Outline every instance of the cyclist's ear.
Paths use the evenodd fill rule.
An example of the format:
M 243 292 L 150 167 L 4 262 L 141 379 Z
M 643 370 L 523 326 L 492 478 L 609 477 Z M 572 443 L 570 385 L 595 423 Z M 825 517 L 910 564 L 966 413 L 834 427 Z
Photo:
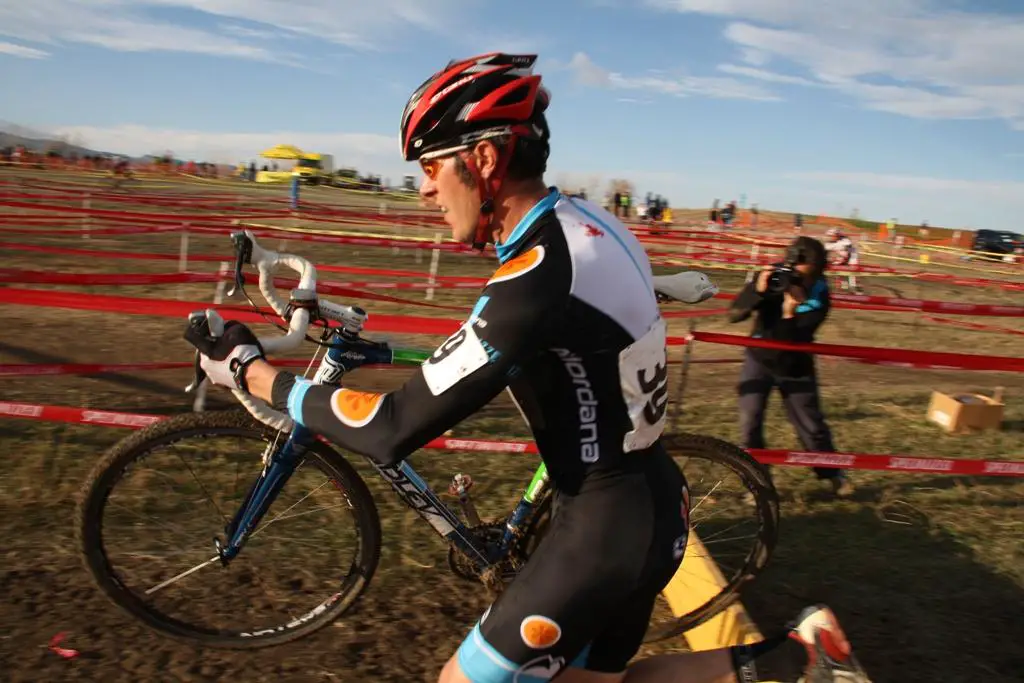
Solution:
M 489 179 L 497 170 L 499 159 L 499 150 L 491 140 L 480 140 L 474 147 L 472 151 L 476 159 L 478 168 L 481 175 L 484 179 Z

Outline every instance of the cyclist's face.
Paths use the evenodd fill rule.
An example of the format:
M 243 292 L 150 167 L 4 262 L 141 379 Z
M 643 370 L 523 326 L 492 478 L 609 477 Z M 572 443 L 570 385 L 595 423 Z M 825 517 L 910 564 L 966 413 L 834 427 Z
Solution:
M 467 244 L 473 240 L 479 218 L 480 206 L 479 193 L 474 183 L 468 183 L 460 175 L 454 155 L 421 161 L 425 177 L 420 189 L 421 196 L 428 205 L 434 205 L 442 210 L 445 222 L 451 227 L 453 240 Z

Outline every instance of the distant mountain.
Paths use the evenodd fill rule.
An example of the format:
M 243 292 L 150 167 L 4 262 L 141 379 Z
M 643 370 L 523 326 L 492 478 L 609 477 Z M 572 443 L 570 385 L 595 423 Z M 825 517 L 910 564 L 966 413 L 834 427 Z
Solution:
M 73 144 L 66 140 L 62 140 L 41 132 L 15 124 L 0 122 L 0 148 L 19 146 L 23 146 L 32 151 L 43 152 L 54 150 L 60 151 L 62 155 L 75 154 L 80 157 L 88 155 L 117 156 L 124 156 L 120 154 L 96 150 Z M 133 161 L 149 161 L 152 157 L 136 158 L 128 157 Z

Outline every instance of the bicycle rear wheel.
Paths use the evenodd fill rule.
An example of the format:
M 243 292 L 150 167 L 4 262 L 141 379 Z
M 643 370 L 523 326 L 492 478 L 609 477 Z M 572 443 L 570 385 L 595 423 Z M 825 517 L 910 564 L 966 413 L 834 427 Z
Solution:
M 249 649 L 281 644 L 310 634 L 347 612 L 370 581 L 379 560 L 381 531 L 377 510 L 366 485 L 349 463 L 326 444 L 314 442 L 240 553 L 228 566 L 222 566 L 213 543 L 238 509 L 262 466 L 261 457 L 286 436 L 259 424 L 242 410 L 181 415 L 161 421 L 122 440 L 105 454 L 84 485 L 76 522 L 85 563 L 99 588 L 119 607 L 148 626 L 173 637 L 215 647 Z
M 706 436 L 680 433 L 662 436 L 662 443 L 686 476 L 690 494 L 690 537 L 686 555 L 671 584 L 656 605 L 644 641 L 650 643 L 677 636 L 713 618 L 739 599 L 741 592 L 768 563 L 778 539 L 779 505 L 777 493 L 765 468 L 742 449 L 725 441 Z M 546 532 L 550 519 L 551 498 L 549 493 L 540 501 L 520 547 L 523 557 L 528 558 Z

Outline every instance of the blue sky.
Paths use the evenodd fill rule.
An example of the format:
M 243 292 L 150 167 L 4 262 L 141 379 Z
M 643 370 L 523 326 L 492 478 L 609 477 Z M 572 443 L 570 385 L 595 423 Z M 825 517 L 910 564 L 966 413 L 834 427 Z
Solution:
M 535 52 L 553 99 L 549 117 L 554 137 L 548 182 L 605 188 L 610 178 L 630 178 L 640 191 L 661 192 L 677 206 L 707 206 L 712 199 L 746 199 L 767 208 L 897 219 L 907 222 L 1020 230 L 1024 206 L 1024 8 L 1009 0 L 561 0 L 509 4 L 479 0 L 33 0 L 0 0 L 0 120 L 59 134 L 93 147 L 137 155 L 170 149 L 180 156 L 234 163 L 278 142 L 335 154 L 336 161 L 396 179 L 417 169 L 400 159 L 396 126 L 408 93 L 447 60 L 493 50 Z

